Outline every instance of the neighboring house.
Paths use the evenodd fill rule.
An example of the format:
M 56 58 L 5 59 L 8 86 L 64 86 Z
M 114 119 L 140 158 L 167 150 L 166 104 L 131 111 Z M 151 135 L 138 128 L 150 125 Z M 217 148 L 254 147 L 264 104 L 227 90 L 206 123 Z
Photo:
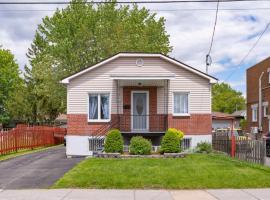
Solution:
M 246 110 L 238 110 L 240 111 L 236 111 L 230 115 L 234 117 L 234 126 L 236 129 L 241 128 L 240 124 L 241 120 L 246 119 Z
M 261 62 L 247 69 L 246 75 L 247 89 L 247 112 L 248 130 L 252 133 L 256 133 L 261 132 L 266 135 L 270 129 L 269 122 L 270 124 L 269 111 L 269 107 L 268 105 L 270 101 L 270 58 L 267 58 Z
M 229 129 L 227 128 L 232 129 L 230 128 L 234 127 L 234 120 L 235 118 L 229 114 L 225 113 L 217 112 L 212 112 L 212 129 Z
M 141 135 L 152 140 L 153 145 L 159 145 L 160 139 L 168 128 L 172 127 L 184 131 L 186 137 L 191 138 L 191 145 L 194 146 L 201 141 L 206 141 L 211 142 L 211 126 L 212 122 L 211 113 L 211 90 L 212 84 L 216 83 L 217 79 L 187 65 L 167 56 L 161 54 L 141 53 L 119 53 L 93 66 L 87 68 L 62 80 L 62 83 L 67 85 L 67 155 L 91 155 L 92 153 L 89 149 L 89 139 L 98 135 L 103 136 L 112 128 L 116 128 L 120 129 L 127 145 L 131 137 L 135 135 Z

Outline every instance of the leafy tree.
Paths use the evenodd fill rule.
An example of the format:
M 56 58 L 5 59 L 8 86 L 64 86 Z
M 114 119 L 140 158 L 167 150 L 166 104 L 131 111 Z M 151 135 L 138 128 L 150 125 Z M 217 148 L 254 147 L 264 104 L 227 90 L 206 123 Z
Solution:
M 228 113 L 232 113 L 237 110 L 240 110 L 245 109 L 245 99 L 242 95 L 242 93 L 233 89 L 229 84 L 225 83 L 221 83 L 219 84 L 215 84 L 212 89 L 212 110 L 214 111 Z
M 0 47 L 0 124 L 7 123 L 10 118 L 10 116 L 6 105 L 9 99 L 13 94 L 20 86 L 22 82 L 22 80 L 20 77 L 20 71 L 18 65 L 15 61 L 13 54 L 8 50 Z
M 66 92 L 64 87 L 58 83 L 64 77 L 93 64 L 118 52 L 160 52 L 166 54 L 172 50 L 169 44 L 169 36 L 165 30 L 165 22 L 164 18 L 157 18 L 155 14 L 150 14 L 148 10 L 144 8 L 140 9 L 135 5 L 131 7 L 129 6 L 120 6 L 114 1 L 110 4 L 91 5 L 84 0 L 73 0 L 69 6 L 61 10 L 57 10 L 52 17 L 45 17 L 42 22 L 38 27 L 32 45 L 28 52 L 28 56 L 32 67 L 31 74 L 32 81 L 35 83 L 34 89 L 37 99 L 37 113 L 44 117 L 55 118 L 59 112 L 64 112 L 66 104 Z

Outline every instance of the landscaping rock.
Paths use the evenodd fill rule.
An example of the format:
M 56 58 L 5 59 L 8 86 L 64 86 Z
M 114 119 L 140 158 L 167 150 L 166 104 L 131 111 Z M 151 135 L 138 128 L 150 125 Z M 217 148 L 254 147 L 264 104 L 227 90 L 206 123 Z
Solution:
M 188 154 L 186 153 L 164 153 L 164 158 L 182 158 L 186 156 Z
M 102 158 L 120 158 L 120 155 L 122 154 L 118 153 L 101 153 L 97 154 L 97 157 Z

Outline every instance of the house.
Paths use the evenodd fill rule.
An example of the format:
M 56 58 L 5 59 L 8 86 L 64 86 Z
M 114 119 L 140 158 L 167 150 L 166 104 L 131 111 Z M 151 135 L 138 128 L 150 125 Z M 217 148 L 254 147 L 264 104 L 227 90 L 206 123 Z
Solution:
M 240 125 L 241 120 L 247 119 L 246 118 L 246 110 L 238 110 L 240 111 L 236 111 L 231 114 L 232 117 L 233 115 L 234 119 L 234 127 L 237 129 L 241 128 L 241 123 Z
M 201 141 L 206 141 L 211 142 L 211 126 L 212 122 L 211 111 L 211 90 L 212 84 L 216 83 L 217 79 L 194 68 L 162 54 L 142 53 L 119 53 L 115 55 L 66 78 L 61 81 L 67 88 L 67 155 L 91 155 L 93 152 L 89 148 L 89 139 L 96 137 L 104 137 L 110 128 L 119 128 L 124 138 L 126 144 L 128 144 L 131 137 L 135 135 L 141 135 L 152 140 L 153 145 L 158 146 L 161 138 L 169 127 L 180 129 L 185 132 L 185 137 L 191 138 L 191 145 L 194 146 Z
M 234 122 L 235 118 L 230 114 L 219 112 L 212 112 L 212 128 L 213 130 L 218 129 L 231 129 L 233 127 L 234 129 Z
M 248 131 L 255 134 L 259 133 L 266 134 L 269 132 L 270 128 L 269 124 L 270 122 L 269 112 L 270 94 L 270 58 L 267 58 L 259 63 L 247 69 L 246 73 L 247 93 L 247 127 Z

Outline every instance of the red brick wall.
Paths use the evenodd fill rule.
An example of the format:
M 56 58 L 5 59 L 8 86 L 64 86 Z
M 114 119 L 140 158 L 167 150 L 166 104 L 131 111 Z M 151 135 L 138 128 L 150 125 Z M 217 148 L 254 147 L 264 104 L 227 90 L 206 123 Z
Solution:
M 67 134 L 70 135 L 89 135 L 89 136 L 93 134 L 104 125 L 109 125 L 109 122 L 88 122 L 87 117 L 89 116 L 86 114 L 68 114 L 67 117 Z M 117 115 L 112 114 L 111 116 L 111 120 L 115 120 L 117 116 Z
M 212 119 L 211 114 L 192 114 L 188 117 L 174 117 L 170 114 L 167 119 L 165 115 L 157 115 L 157 87 L 123 87 L 123 115 L 120 115 L 120 129 L 123 131 L 130 131 L 131 125 L 131 116 L 130 118 L 131 110 L 131 90 L 140 90 L 149 91 L 149 127 L 150 131 L 156 131 L 165 130 L 168 123 L 168 128 L 176 128 L 182 130 L 186 134 L 211 134 L 212 123 Z M 110 123 L 88 123 L 86 114 L 68 114 L 68 124 L 67 133 L 71 135 L 90 135 L 103 126 Z M 113 114 L 111 118 L 113 120 L 117 119 L 117 114 Z
M 179 129 L 185 133 L 187 135 L 199 135 L 206 134 L 204 135 L 211 134 L 212 128 L 212 118 L 211 114 L 191 114 L 190 116 L 186 117 L 178 117 L 172 116 L 171 114 L 169 115 L 168 116 L 168 128 L 175 128 Z
M 258 127 L 258 121 L 256 122 L 252 122 L 252 112 L 251 105 L 254 104 L 259 104 L 259 78 L 262 72 L 264 72 L 264 74 L 262 80 L 262 102 L 268 102 L 270 108 L 270 91 L 269 76 L 268 68 L 270 68 L 270 58 L 267 59 L 259 63 L 248 69 L 246 74 L 247 78 L 246 77 L 247 83 L 247 118 L 248 124 L 247 131 L 250 131 L 252 126 L 253 128 L 254 126 Z M 263 117 L 263 107 L 262 110 L 262 124 L 263 132 L 265 135 L 268 131 L 268 119 L 269 118 Z M 258 116 L 259 114 L 259 107 L 258 109 Z

